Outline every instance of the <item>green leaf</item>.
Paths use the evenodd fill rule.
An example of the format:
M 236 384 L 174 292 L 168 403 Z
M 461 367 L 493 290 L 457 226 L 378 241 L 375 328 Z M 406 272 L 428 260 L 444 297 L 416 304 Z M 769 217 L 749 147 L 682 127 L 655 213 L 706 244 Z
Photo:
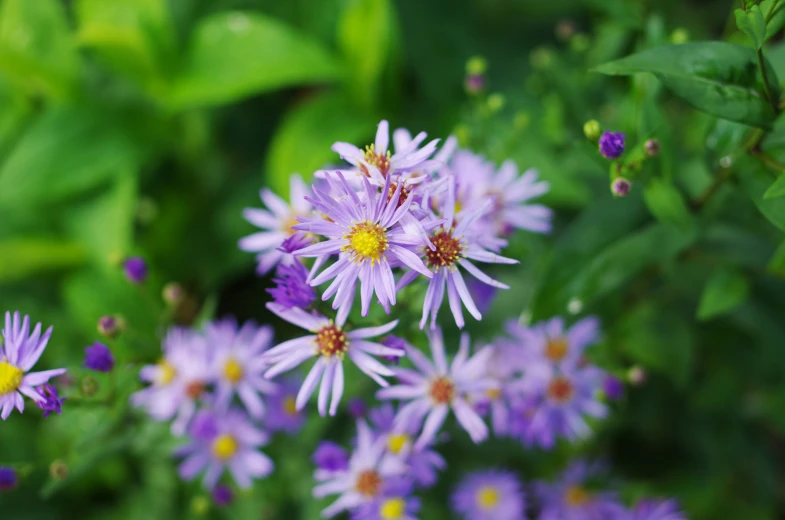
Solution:
M 11 238 L 0 242 L 0 281 L 8 281 L 24 279 L 41 272 L 75 267 L 83 264 L 86 260 L 86 251 L 81 243 L 48 237 L 29 237 Z
M 15 82 L 33 91 L 39 91 L 50 97 L 59 98 L 67 97 L 72 94 L 79 79 L 80 63 L 69 29 L 63 4 L 56 0 L 5 0 L 0 9 L 0 70 Z
M 349 81 L 348 85 L 354 96 L 365 106 L 371 106 L 378 94 L 378 84 L 391 51 L 394 12 L 388 0 L 350 0 L 341 14 L 338 26 L 338 43 L 349 68 L 348 75 Z
M 734 269 L 720 269 L 712 273 L 703 290 L 697 312 L 698 319 L 707 320 L 730 311 L 745 301 L 749 294 L 749 284 L 743 273 Z
M 765 40 L 767 41 L 782 29 L 785 24 L 785 3 L 783 3 L 778 0 L 764 0 L 760 5 L 761 12 L 766 13 L 766 19 L 767 23 Z M 779 2 L 773 12 L 771 10 L 771 6 L 773 2 Z
M 745 191 L 761 213 L 773 224 L 781 230 L 785 232 L 785 205 L 782 200 L 774 198 L 764 198 L 764 194 L 771 188 L 771 176 L 766 168 L 758 159 L 750 158 L 740 158 L 734 168 Z
M 718 117 L 763 128 L 770 129 L 775 118 L 774 110 L 766 100 L 763 82 L 758 69 L 756 53 L 753 49 L 733 44 L 715 41 L 664 46 L 646 50 L 596 67 L 594 71 L 611 75 L 627 75 L 646 72 L 654 73 L 665 86 L 697 109 Z M 771 65 L 764 61 L 769 82 L 774 90 L 773 95 L 779 97 L 779 85 Z
M 254 93 L 261 93 L 293 85 L 331 82 L 339 77 L 342 71 L 332 54 L 320 44 L 277 20 L 256 13 L 224 12 L 209 16 L 199 23 L 191 36 L 184 65 L 176 79 L 169 100 L 170 104 L 176 108 L 224 104 Z
M 306 181 L 311 178 L 314 171 L 338 160 L 337 154 L 330 149 L 332 143 L 339 141 L 356 142 L 372 134 L 378 118 L 357 108 L 346 96 L 335 92 L 316 95 L 294 106 L 284 117 L 271 141 L 267 162 L 268 183 L 276 193 L 287 194 L 289 189 L 289 176 L 293 173 L 301 173 Z M 324 127 L 324 121 L 330 121 L 329 130 Z
M 734 13 L 738 28 L 752 39 L 756 49 L 760 49 L 765 41 L 766 35 L 766 20 L 758 5 L 753 5 L 748 12 L 741 9 L 735 9 Z
M 692 217 L 680 192 L 673 185 L 662 180 L 655 178 L 647 183 L 644 192 L 644 199 L 650 211 L 656 218 L 662 222 L 675 225 L 682 229 L 689 229 L 693 222 Z
M 785 241 L 783 241 L 778 247 L 767 265 L 766 269 L 770 272 L 785 278 Z
M 780 175 L 771 185 L 764 194 L 764 199 L 778 198 L 779 197 L 785 196 L 785 175 Z
M 53 108 L 40 116 L 19 140 L 0 170 L 0 205 L 7 206 L 37 205 L 62 199 L 98 185 L 114 176 L 118 170 L 133 168 L 139 159 L 140 151 L 132 138 L 119 127 L 111 113 L 94 111 L 77 107 L 67 108 Z

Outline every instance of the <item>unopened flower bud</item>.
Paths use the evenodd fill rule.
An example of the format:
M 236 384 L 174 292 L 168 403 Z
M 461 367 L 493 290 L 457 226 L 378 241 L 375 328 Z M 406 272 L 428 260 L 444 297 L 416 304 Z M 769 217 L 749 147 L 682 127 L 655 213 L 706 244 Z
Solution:
M 597 142 L 601 135 L 602 131 L 600 123 L 596 120 L 590 120 L 585 123 L 583 128 L 584 134 L 586 138 L 593 142 Z
M 466 75 L 483 75 L 487 70 L 487 62 L 484 57 L 480 56 L 474 56 L 467 61 L 466 66 Z
M 120 332 L 121 328 L 121 322 L 116 317 L 107 315 L 100 318 L 98 322 L 97 327 L 98 333 L 105 337 L 112 338 L 116 336 Z
M 598 142 L 600 153 L 605 157 L 609 159 L 615 159 L 619 157 L 623 154 L 625 147 L 625 141 L 626 135 L 618 132 L 611 132 L 605 131 L 600 137 Z
M 628 371 L 627 378 L 630 383 L 636 386 L 638 386 L 642 384 L 646 381 L 647 375 L 645 371 L 642 367 L 635 365 Z
M 58 480 L 62 480 L 68 477 L 69 471 L 67 464 L 63 460 L 57 459 L 51 463 L 49 468 L 50 474 L 54 479 Z
M 576 28 L 575 23 L 571 20 L 565 19 L 558 22 L 555 29 L 555 33 L 558 39 L 565 42 L 569 40 L 575 34 Z
M 144 259 L 140 257 L 129 257 L 124 261 L 123 266 L 124 271 L 129 281 L 136 284 L 141 284 L 146 280 L 148 272 L 147 265 Z
M 230 504 L 234 498 L 234 494 L 231 488 L 227 486 L 223 485 L 217 485 L 213 491 L 213 499 L 216 505 L 223 506 Z
M 648 157 L 654 157 L 658 155 L 660 151 L 660 142 L 656 139 L 648 139 L 644 144 L 644 151 Z
M 88 397 L 96 394 L 99 389 L 99 385 L 97 380 L 92 376 L 85 376 L 81 381 L 80 386 L 81 392 L 84 396 Z
M 198 516 L 205 516 L 209 512 L 210 506 L 210 502 L 208 498 L 202 495 L 194 497 L 191 502 L 191 508 L 194 514 Z
M 611 191 L 614 196 L 618 197 L 622 197 L 626 196 L 629 192 L 631 188 L 631 183 L 628 179 L 621 177 L 614 179 L 611 183 Z
M 182 286 L 178 283 L 174 282 L 170 282 L 165 285 L 162 291 L 162 297 L 165 303 L 171 306 L 175 306 L 179 304 L 183 299 L 185 295 L 185 292 Z
M 17 473 L 13 468 L 7 467 L 0 467 L 0 491 L 8 491 L 16 487 L 18 480 Z
M 603 390 L 607 398 L 611 400 L 618 400 L 623 394 L 624 388 L 624 384 L 620 379 L 613 375 L 607 375 L 603 382 Z
M 360 419 L 364 417 L 367 413 L 367 406 L 363 399 L 359 398 L 354 398 L 349 401 L 348 406 L 349 414 L 355 419 Z
M 486 79 L 484 75 L 476 74 L 472 74 L 466 76 L 464 84 L 467 93 L 474 95 L 479 93 L 483 91 L 485 87 L 486 83 Z

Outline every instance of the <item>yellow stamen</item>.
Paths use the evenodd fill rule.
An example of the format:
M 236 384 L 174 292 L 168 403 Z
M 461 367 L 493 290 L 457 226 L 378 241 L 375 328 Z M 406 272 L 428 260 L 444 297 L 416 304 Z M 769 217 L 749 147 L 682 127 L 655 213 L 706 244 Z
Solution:
M 243 370 L 241 365 L 237 361 L 233 359 L 228 359 L 224 366 L 224 375 L 228 381 L 234 384 L 238 383 L 242 379 L 243 375 Z
M 349 233 L 343 236 L 350 242 L 342 247 L 342 251 L 349 253 L 353 256 L 353 260 L 357 262 L 362 262 L 366 260 L 370 260 L 372 265 L 379 261 L 383 253 L 387 250 L 388 246 L 386 231 L 380 226 L 369 221 L 363 221 L 363 222 L 353 225 Z
M 490 509 L 494 507 L 498 504 L 500 496 L 498 490 L 493 487 L 489 486 L 481 487 L 477 494 L 477 503 L 481 508 L 486 509 Z
M 399 520 L 405 511 L 405 501 L 400 498 L 392 498 L 394 499 L 389 499 L 383 502 L 379 511 L 380 517 L 385 520 Z
M 297 415 L 296 403 L 296 399 L 292 396 L 287 396 L 284 400 L 283 407 L 285 412 L 289 415 Z
M 564 495 L 564 499 L 567 504 L 571 506 L 580 506 L 588 502 L 591 496 L 582 486 L 574 485 L 569 487 L 566 491 Z
M 224 461 L 234 456 L 238 450 L 239 447 L 237 441 L 230 434 L 222 434 L 213 441 L 212 448 L 213 455 L 220 460 Z
M 404 434 L 394 434 L 389 436 L 388 443 L 388 450 L 395 454 L 399 454 L 406 444 L 409 439 L 408 435 Z
M 0 362 L 0 395 L 4 395 L 10 393 L 15 392 L 21 384 L 23 378 L 24 372 L 23 370 L 5 361 Z
M 175 368 L 165 360 L 160 360 L 158 363 L 159 371 L 158 375 L 157 382 L 160 386 L 164 386 L 169 384 L 176 377 L 177 373 Z

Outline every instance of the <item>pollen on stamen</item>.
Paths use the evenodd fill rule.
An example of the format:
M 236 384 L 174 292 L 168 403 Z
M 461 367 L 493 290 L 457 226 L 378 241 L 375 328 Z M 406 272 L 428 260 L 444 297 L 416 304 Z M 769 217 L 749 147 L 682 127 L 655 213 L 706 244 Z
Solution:
M 449 267 L 453 266 L 460 257 L 464 248 L 460 241 L 452 236 L 452 232 L 441 229 L 430 236 L 434 249 L 426 248 L 425 251 L 426 260 L 429 267 L 434 268 Z
M 342 251 L 351 255 L 353 261 L 360 263 L 366 260 L 370 260 L 373 266 L 381 257 L 388 248 L 388 243 L 386 231 L 379 225 L 368 221 L 364 221 L 352 226 L 351 230 L 343 237 L 350 242 L 342 247 Z
M 455 386 L 449 378 L 445 377 L 440 377 L 431 382 L 430 395 L 434 402 L 438 404 L 447 404 L 451 403 L 455 395 Z
M 378 153 L 375 149 L 375 144 L 367 145 L 364 154 L 364 160 L 369 164 L 377 168 L 382 175 L 386 177 L 389 172 L 390 167 L 391 155 L 389 150 L 384 154 Z M 370 177 L 367 167 L 361 163 L 360 170 L 366 177 Z
M 316 341 L 317 345 L 317 353 L 327 357 L 336 356 L 341 360 L 348 350 L 349 344 L 348 335 L 339 327 L 331 323 L 324 327 L 318 332 Z
M 359 493 L 367 497 L 371 497 L 376 496 L 382 483 L 382 479 L 376 471 L 368 470 L 359 474 L 355 486 L 355 490 Z

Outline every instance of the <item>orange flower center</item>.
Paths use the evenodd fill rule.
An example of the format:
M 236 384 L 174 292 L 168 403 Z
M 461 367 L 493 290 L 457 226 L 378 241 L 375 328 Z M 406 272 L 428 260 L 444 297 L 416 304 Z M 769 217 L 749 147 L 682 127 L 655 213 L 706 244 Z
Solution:
M 588 502 L 591 497 L 590 493 L 586 491 L 583 487 L 577 485 L 573 485 L 568 488 L 564 494 L 564 499 L 567 504 L 572 507 L 575 507 L 583 505 Z
M 355 486 L 355 490 L 366 497 L 372 497 L 376 495 L 382 482 L 381 478 L 376 471 L 370 470 L 363 472 L 359 475 Z
M 440 229 L 430 237 L 435 249 L 425 248 L 425 255 L 428 266 L 438 268 L 451 266 L 457 261 L 464 249 L 459 240 L 455 239 L 450 232 Z
M 326 357 L 337 356 L 341 359 L 348 350 L 349 342 L 347 335 L 341 328 L 336 326 L 331 323 L 323 328 L 318 332 L 316 341 L 318 353 Z
M 376 167 L 383 176 L 386 177 L 390 168 L 390 164 L 391 154 L 389 150 L 384 155 L 375 151 L 375 145 L 373 144 L 367 146 L 364 154 L 364 158 L 367 163 Z M 361 172 L 367 177 L 371 177 L 366 166 L 361 164 L 360 168 Z
M 574 388 L 571 382 L 566 378 L 562 376 L 558 376 L 551 381 L 547 391 L 548 397 L 560 403 L 564 403 L 570 401 L 574 394 Z
M 186 385 L 185 392 L 188 397 L 192 399 L 196 399 L 198 397 L 202 394 L 206 387 L 205 383 L 201 381 L 192 381 Z
M 451 380 L 445 377 L 439 377 L 432 382 L 430 390 L 430 395 L 434 402 L 438 404 L 447 404 L 452 402 L 455 394 L 455 388 Z
M 565 357 L 568 351 L 568 343 L 565 337 L 558 337 L 549 339 L 548 340 L 545 347 L 545 356 L 550 360 L 554 362 L 559 362 Z

